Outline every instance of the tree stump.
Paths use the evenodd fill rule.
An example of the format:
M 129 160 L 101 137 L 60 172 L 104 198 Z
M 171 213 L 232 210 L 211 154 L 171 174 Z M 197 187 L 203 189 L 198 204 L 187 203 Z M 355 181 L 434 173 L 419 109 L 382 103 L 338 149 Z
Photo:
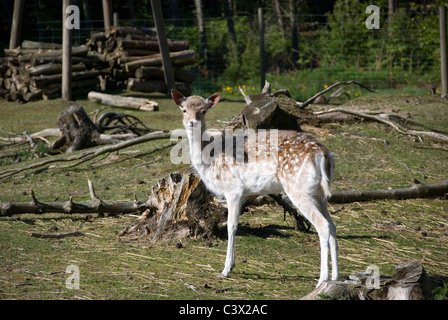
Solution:
M 168 177 L 161 179 L 157 185 L 152 188 L 152 192 L 147 203 L 151 209 L 146 210 L 135 224 L 121 231 L 120 236 L 128 235 L 134 237 L 145 238 L 153 242 L 161 240 L 165 241 L 189 237 L 202 238 L 223 237 L 226 233 L 227 208 L 215 200 L 213 196 L 207 189 L 197 174 L 191 169 L 183 174 L 177 173 L 172 173 Z
M 256 98 L 242 110 L 242 114 L 243 130 L 252 129 L 256 130 L 261 129 L 276 129 L 300 131 L 300 119 L 295 115 L 288 112 L 284 107 L 289 102 L 285 99 L 281 100 L 276 97 L 269 94 L 262 94 L 257 97 L 251 96 L 252 99 Z
M 363 272 L 361 273 L 350 275 L 343 281 L 327 281 L 307 295 L 300 300 L 315 300 L 326 299 L 337 300 L 341 299 L 356 300 L 419 300 L 432 299 L 432 293 L 436 286 L 428 276 L 421 263 L 414 261 L 407 261 L 395 267 L 395 273 L 390 277 L 377 274 L 377 282 L 375 285 L 375 274 Z
M 89 117 L 84 109 L 81 105 L 73 105 L 61 112 L 58 118 L 58 124 L 61 134 L 57 141 L 53 145 L 53 150 L 58 150 L 67 152 L 71 152 L 82 149 L 92 147 L 98 145 L 98 141 L 100 138 L 100 133 L 97 127 Z

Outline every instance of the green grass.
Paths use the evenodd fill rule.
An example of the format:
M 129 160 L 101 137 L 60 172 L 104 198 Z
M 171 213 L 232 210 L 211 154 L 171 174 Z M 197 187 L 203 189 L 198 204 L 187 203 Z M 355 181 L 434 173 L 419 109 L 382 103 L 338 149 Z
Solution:
M 0 298 L 5 299 L 297 299 L 314 289 L 319 275 L 319 247 L 317 235 L 313 229 L 308 233 L 295 231 L 288 216 L 283 221 L 283 211 L 276 206 L 267 205 L 251 209 L 242 216 L 236 242 L 236 267 L 230 277 L 225 279 L 216 277 L 223 267 L 225 257 L 226 241 L 215 238 L 210 244 L 200 239 L 182 239 L 182 248 L 176 248 L 175 242 L 153 243 L 118 238 L 118 233 L 138 218 L 132 215 L 104 216 L 93 215 L 93 221 L 85 221 L 85 215 L 66 216 L 54 214 L 17 216 L 0 218 Z M 363 271 L 371 264 L 378 265 L 382 274 L 392 275 L 395 266 L 404 261 L 414 259 L 421 262 L 431 277 L 448 277 L 448 202 L 446 197 L 431 199 L 419 199 L 400 201 L 383 201 L 330 205 L 333 219 L 337 227 L 340 250 L 340 267 L 342 276 Z M 417 142 L 381 124 L 369 122 L 353 122 L 322 126 L 331 133 L 318 136 L 329 149 L 337 154 L 334 190 L 365 189 L 409 187 L 415 178 L 424 183 L 442 182 L 448 178 L 448 154 L 433 141 Z M 32 188 L 40 201 L 66 201 L 71 194 L 76 202 L 89 200 L 87 178 L 92 179 L 98 196 L 103 200 L 119 200 L 132 201 L 135 194 L 138 200 L 146 200 L 154 184 L 161 178 L 174 171 L 187 169 L 186 165 L 174 165 L 169 161 L 170 141 L 162 140 L 138 145 L 75 167 L 22 173 L 11 179 L 0 181 L 0 202 L 29 202 Z M 389 92 L 372 95 L 363 94 L 343 106 L 348 108 L 393 110 L 412 115 L 411 119 L 441 129 L 448 130 L 448 111 L 446 103 L 435 97 L 405 93 L 393 94 Z M 26 130 L 31 133 L 56 125 L 57 116 L 68 104 L 59 100 L 34 102 L 23 105 L 1 101 L 0 129 L 20 133 Z M 159 112 L 119 111 L 137 116 L 153 129 L 173 129 L 181 127 L 181 115 L 177 106 L 163 95 L 145 95 L 159 102 Z M 240 100 L 227 98 L 208 113 L 208 127 L 222 127 L 220 120 L 229 121 L 245 106 Z M 30 232 L 45 233 L 55 225 L 61 233 L 80 229 L 84 236 L 57 240 L 32 238 Z M 67 265 L 78 265 L 80 272 L 80 290 L 70 290 L 65 287 Z M 10 164 L 11 160 L 2 159 L 0 171 L 34 163 L 28 147 L 24 145 L 20 151 L 21 163 Z M 355 139 L 339 134 L 343 132 L 351 132 L 388 140 L 389 150 L 381 142 L 368 139 Z M 86 100 L 78 100 L 89 113 L 100 107 Z M 137 166 L 155 159 L 149 166 Z M 0 150 L 0 154 L 12 151 Z

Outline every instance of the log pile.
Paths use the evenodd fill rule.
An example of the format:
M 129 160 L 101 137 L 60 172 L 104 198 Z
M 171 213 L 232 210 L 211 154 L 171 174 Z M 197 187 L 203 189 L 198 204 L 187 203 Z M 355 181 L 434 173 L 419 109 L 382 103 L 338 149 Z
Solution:
M 162 58 L 160 52 L 156 33 L 150 29 L 143 30 L 138 28 L 130 27 L 114 27 L 105 32 L 92 33 L 86 45 L 90 55 L 98 56 L 102 60 L 107 62 L 108 66 L 108 73 L 101 74 L 101 90 L 125 87 L 129 90 L 143 92 L 159 92 L 166 93 L 167 89 L 164 80 L 164 75 L 162 67 Z M 195 72 L 183 69 L 185 66 L 192 65 L 197 59 L 196 53 L 192 50 L 189 50 L 189 42 L 185 40 L 174 40 L 168 39 L 168 45 L 173 66 L 176 83 L 176 87 L 187 95 L 191 94 L 190 84 L 195 80 L 196 76 Z
M 28 41 L 26 39 L 19 48 L 13 49 L 4 49 L 5 58 L 0 58 L 0 97 L 10 101 L 26 102 L 38 99 L 50 99 L 60 97 L 61 93 L 62 65 L 62 46 L 58 44 Z M 99 83 L 99 77 L 101 73 L 101 62 L 97 56 L 90 55 L 86 46 L 83 45 L 78 47 L 73 47 L 72 54 L 72 88 L 74 93 L 81 92 L 85 92 L 97 87 Z
M 83 93 L 99 89 L 103 91 L 123 88 L 133 91 L 167 93 L 162 66 L 162 59 L 159 48 L 157 36 L 154 31 L 130 27 L 114 27 L 105 32 L 92 33 L 86 44 L 72 49 L 72 89 L 74 94 Z M 57 98 L 61 96 L 62 62 L 62 45 L 53 43 L 36 42 L 25 40 L 20 47 L 13 49 L 4 49 L 5 58 L 0 58 L 0 97 L 10 101 L 28 102 L 32 100 Z M 186 95 L 191 94 L 191 84 L 196 78 L 195 71 L 184 70 L 185 66 L 192 65 L 197 59 L 195 52 L 189 49 L 188 40 L 168 40 L 177 88 Z

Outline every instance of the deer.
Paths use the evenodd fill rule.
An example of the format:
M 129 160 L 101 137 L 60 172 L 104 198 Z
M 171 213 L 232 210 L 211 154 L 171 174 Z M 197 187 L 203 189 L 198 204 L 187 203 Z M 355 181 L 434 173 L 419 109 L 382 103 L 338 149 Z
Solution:
M 206 133 L 205 117 L 208 110 L 216 106 L 221 98 L 221 93 L 216 93 L 206 98 L 194 95 L 187 97 L 175 89 L 171 89 L 171 97 L 183 113 L 183 123 L 189 143 L 191 163 L 205 185 L 213 194 L 224 197 L 227 204 L 228 213 L 227 220 L 227 229 L 228 239 L 225 263 L 220 276 L 227 277 L 235 266 L 234 242 L 241 212 L 246 200 L 253 196 L 285 193 L 300 212 L 316 229 L 320 243 L 320 274 L 317 287 L 329 279 L 329 252 L 331 257 L 332 269 L 331 280 L 338 280 L 339 275 L 338 264 L 338 245 L 336 237 L 336 228 L 330 216 L 327 206 L 327 198 L 331 196 L 330 185 L 334 175 L 334 155 L 314 137 L 305 133 L 272 129 L 263 135 L 256 131 L 252 140 L 245 137 L 241 142 L 244 153 L 243 161 L 236 161 L 235 144 L 232 152 L 227 152 L 228 148 L 221 148 L 221 154 L 214 154 L 212 160 L 205 161 L 204 151 L 211 142 L 203 138 Z M 268 149 L 275 152 L 258 152 L 257 143 L 269 140 L 275 147 Z M 234 143 L 236 139 L 224 139 L 224 143 Z M 249 154 L 257 155 L 248 159 Z

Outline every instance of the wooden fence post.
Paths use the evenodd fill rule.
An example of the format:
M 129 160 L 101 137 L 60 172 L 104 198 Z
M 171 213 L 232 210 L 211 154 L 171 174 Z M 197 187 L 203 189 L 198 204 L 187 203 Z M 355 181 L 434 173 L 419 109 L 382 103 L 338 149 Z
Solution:
M 113 15 L 113 25 L 114 27 L 118 27 L 119 25 L 119 14 L 118 12 L 114 12 Z
M 171 89 L 175 89 L 175 82 L 170 55 L 169 49 L 164 27 L 163 15 L 160 0 L 151 0 L 151 4 L 155 23 L 157 31 L 158 40 L 160 51 L 162 58 L 162 64 L 165 78 L 165 82 L 167 87 L 168 93 L 171 93 Z
M 439 18 L 440 40 L 440 48 L 441 70 L 441 87 L 442 97 L 448 99 L 448 66 L 447 43 L 447 25 L 446 6 L 439 6 Z
M 72 30 L 66 26 L 66 22 L 69 16 L 69 15 L 66 11 L 67 7 L 71 5 L 71 0 L 63 0 L 62 28 L 63 32 L 62 57 L 62 82 L 61 95 L 63 99 L 68 101 L 72 99 L 71 85 L 71 81 L 72 57 Z
M 112 5 L 111 0 L 102 0 L 103 12 L 104 23 L 104 27 L 106 31 L 111 27 L 112 13 Z
M 22 22 L 24 4 L 24 0 L 15 0 L 14 3 L 14 7 L 12 24 L 11 31 L 9 47 L 9 49 L 13 49 L 17 48 L 20 44 L 20 37 Z
M 258 8 L 258 16 L 259 36 L 260 57 L 260 78 L 261 88 L 262 90 L 265 84 L 265 54 L 264 35 L 265 31 L 264 29 L 263 12 L 263 8 Z

